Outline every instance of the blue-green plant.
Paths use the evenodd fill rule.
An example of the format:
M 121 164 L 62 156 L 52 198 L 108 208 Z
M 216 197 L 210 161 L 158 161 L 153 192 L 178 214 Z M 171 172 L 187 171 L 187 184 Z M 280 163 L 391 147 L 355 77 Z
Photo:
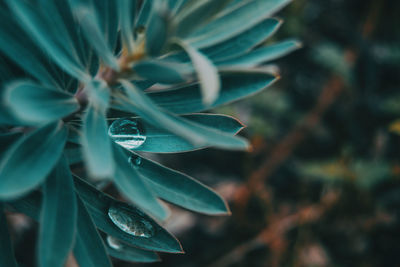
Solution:
M 270 17 L 291 0 L 250 0 L 246 1 L 214 0 L 56 0 L 5 0 L 0 3 L 0 73 L 1 85 L 0 128 L 1 155 L 0 164 L 0 266 L 16 266 L 3 211 L 15 211 L 24 213 L 39 222 L 37 257 L 39 266 L 62 266 L 71 251 L 80 266 L 111 266 L 109 256 L 131 261 L 148 262 L 159 260 L 157 252 L 181 253 L 182 249 L 178 241 L 156 222 L 168 217 L 168 211 L 160 199 L 193 211 L 211 215 L 230 213 L 228 207 L 219 195 L 206 186 L 184 174 L 168 168 L 142 156 L 139 152 L 176 153 L 212 147 L 236 150 L 248 149 L 248 141 L 236 135 L 244 126 L 232 117 L 201 112 L 258 92 L 275 82 L 278 78 L 262 65 L 300 47 L 296 41 L 289 40 L 266 46 L 262 44 L 281 26 L 281 20 Z M 105 181 L 111 181 L 130 205 L 103 193 L 96 185 Z

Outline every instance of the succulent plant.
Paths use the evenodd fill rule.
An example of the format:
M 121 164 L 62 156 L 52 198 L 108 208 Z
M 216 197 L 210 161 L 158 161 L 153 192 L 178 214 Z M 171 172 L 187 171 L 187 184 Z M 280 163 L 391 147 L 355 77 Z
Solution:
M 230 213 L 227 205 L 219 195 L 206 186 L 184 174 L 168 168 L 142 156 L 140 152 L 163 153 L 176 153 L 212 147 L 245 151 L 249 145 L 245 139 L 236 135 L 243 127 L 239 121 L 229 116 L 201 112 L 256 93 L 272 84 L 278 77 L 262 65 L 299 48 L 298 42 L 289 40 L 266 46 L 262 45 L 281 25 L 281 20 L 270 17 L 291 1 L 287 0 L 252 0 L 248 1 L 212 0 L 117 0 L 5 0 L 0 3 L 0 77 L 1 83 L 0 134 L 0 214 L 0 266 L 16 266 L 3 211 L 24 213 L 40 223 L 37 256 L 39 266 L 63 266 L 71 250 L 80 266 L 111 266 L 109 256 L 130 261 L 149 262 L 159 260 L 157 252 L 181 253 L 182 249 L 176 238 L 157 223 L 168 216 L 168 211 L 160 199 L 193 211 L 211 215 Z M 129 204 L 102 192 L 101 182 L 112 182 Z

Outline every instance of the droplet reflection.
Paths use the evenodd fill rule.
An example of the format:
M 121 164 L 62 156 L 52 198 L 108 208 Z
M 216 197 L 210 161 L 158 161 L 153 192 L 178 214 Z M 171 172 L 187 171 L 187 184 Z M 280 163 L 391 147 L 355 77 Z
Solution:
M 108 211 L 108 215 L 115 225 L 123 231 L 134 236 L 139 237 L 149 238 L 154 236 L 155 231 L 154 227 L 151 222 L 147 220 L 138 213 L 133 212 L 133 211 L 123 207 L 119 207 L 112 205 Z
M 109 136 L 118 144 L 126 148 L 126 149 L 133 150 L 141 146 L 145 141 L 146 137 L 142 128 L 140 124 L 137 120 L 130 118 L 122 118 L 114 121 L 110 126 L 108 132 Z

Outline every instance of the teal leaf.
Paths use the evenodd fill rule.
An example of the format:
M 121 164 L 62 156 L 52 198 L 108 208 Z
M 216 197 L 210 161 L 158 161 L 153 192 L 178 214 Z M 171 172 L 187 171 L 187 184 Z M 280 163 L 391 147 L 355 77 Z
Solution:
M 56 84 L 56 83 L 43 59 L 43 55 L 31 40 L 20 34 L 21 30 L 20 27 L 9 13 L 2 9 L 0 9 L 0 38 L 3 42 L 0 42 L 0 50 L 17 64 L 21 68 L 29 74 L 45 84 L 52 85 Z M 29 50 L 25 49 L 29 46 Z
M 211 46 L 225 41 L 250 29 L 288 4 L 292 0 L 254 0 L 239 3 L 231 7 L 227 10 L 223 12 L 223 14 L 210 23 L 198 30 L 188 41 L 196 48 L 202 48 Z
M 38 253 L 40 266 L 47 267 L 63 267 L 75 240 L 77 213 L 77 205 L 73 182 L 69 167 L 64 156 L 61 159 L 47 179 L 43 187 L 43 199 L 40 223 L 39 240 L 39 249 Z
M 162 108 L 172 112 L 182 114 L 203 111 L 207 109 L 216 107 L 242 98 L 256 93 L 264 89 L 274 83 L 278 78 L 265 71 L 252 69 L 254 70 L 247 70 L 229 71 L 221 73 L 221 89 L 218 99 L 210 106 L 206 105 L 202 102 L 202 98 L 198 84 L 188 86 L 184 86 L 177 89 L 167 90 L 149 93 L 147 95 L 153 102 Z
M 149 20 L 151 13 L 154 0 L 144 0 L 141 8 L 139 12 L 137 20 L 135 24 L 135 28 L 137 29 L 141 27 L 145 27 L 147 24 Z
M 22 121 L 28 124 L 41 123 L 45 123 L 57 120 L 67 116 L 79 110 L 80 105 L 74 96 L 66 92 L 57 89 L 40 85 L 32 81 L 20 81 L 22 80 L 9 83 L 6 87 L 4 103 L 11 109 L 9 110 Z
M 202 50 L 201 51 L 214 61 L 219 60 L 230 57 L 236 57 L 243 54 L 247 53 L 251 49 L 263 42 L 278 30 L 282 23 L 282 21 L 278 19 L 272 18 L 267 18 L 248 30 L 223 42 L 217 44 L 210 47 L 207 47 Z
M 219 214 L 228 214 L 229 210 L 224 200 L 215 192 L 210 188 L 202 184 L 189 176 L 161 165 L 155 162 L 133 154 L 130 159 L 131 163 L 139 174 L 143 176 L 150 187 L 156 194 L 159 197 L 167 201 L 190 210 L 206 214 L 214 215 Z
M 162 153 L 172 153 L 190 151 L 205 148 L 202 146 L 196 146 L 184 139 L 172 133 L 153 126 L 143 120 L 142 124 L 146 138 L 145 142 L 139 147 L 135 148 L 135 151 Z M 204 126 L 214 128 L 222 132 L 233 135 L 237 134 L 244 126 L 239 121 L 232 117 L 224 115 L 210 114 L 190 114 L 182 117 L 190 121 Z
M 191 67 L 186 64 L 157 60 L 147 60 L 139 62 L 133 66 L 134 72 L 141 78 L 151 81 L 166 84 L 175 84 L 182 83 L 190 79 L 193 73 Z
M 229 149 L 248 149 L 248 144 L 245 139 L 227 134 L 209 127 L 206 127 L 171 114 L 159 109 L 157 105 L 141 91 L 137 89 L 130 83 L 126 81 L 121 81 L 121 82 L 129 97 L 129 99 L 120 98 L 119 100 L 125 103 L 121 104 L 129 111 L 137 114 L 149 123 L 157 127 L 162 128 L 181 137 L 198 146 L 212 146 Z
M 109 45 L 103 33 L 102 34 L 100 23 L 95 13 L 95 10 L 88 5 L 80 4 L 71 4 L 73 12 L 79 21 L 82 28 L 87 41 L 91 44 L 94 49 L 105 64 L 109 66 L 115 70 L 119 70 L 119 66 L 116 57 L 114 56 L 112 48 Z M 70 2 L 73 3 L 74 1 Z
M 135 262 L 141 262 L 145 263 L 156 262 L 160 261 L 159 256 L 155 252 L 143 250 L 133 247 L 111 236 L 107 236 L 106 241 L 106 248 L 109 255 L 115 258 L 126 261 Z
M 15 267 L 17 267 L 17 263 L 14 257 L 14 253 L 8 229 L 7 222 L 6 218 L 3 212 L 3 206 L 4 205 L 0 204 L 0 256 L 0 266 Z
M 99 28 L 101 32 L 108 44 L 108 47 L 113 51 L 116 46 L 117 36 L 118 38 L 119 23 L 118 4 L 122 1 L 108 0 L 95 1 L 89 0 L 83 0 L 88 1 L 92 3 L 95 11 L 98 22 Z M 136 0 L 131 0 L 132 3 Z M 131 23 L 133 24 L 133 20 Z
M 77 231 L 75 245 L 73 251 L 76 259 L 80 266 L 91 267 L 112 267 L 111 262 L 106 252 L 106 250 L 102 240 L 85 205 L 78 196 L 77 198 L 78 208 L 78 212 Z
M 176 16 L 175 20 L 175 24 L 177 25 L 176 31 L 176 35 L 180 37 L 184 37 L 191 33 L 195 29 L 199 27 L 208 22 L 214 16 L 226 6 L 231 0 L 217 0 L 219 1 L 211 0 L 206 0 L 202 1 L 194 0 L 188 0 L 182 7 L 180 11 Z
M 54 24 L 44 10 L 40 9 L 40 6 L 35 6 L 23 0 L 7 0 L 6 2 L 14 14 L 18 17 L 21 27 L 40 45 L 42 49 L 46 51 L 56 63 L 68 73 L 74 77 L 83 81 L 89 80 L 89 76 L 86 72 L 79 59 L 70 45 L 70 42 L 66 41 L 67 36 L 59 34 L 65 31 L 56 27 L 60 24 Z
M 111 141 L 108 135 L 108 127 L 105 115 L 105 111 L 90 104 L 83 119 L 83 132 L 81 141 L 83 150 L 83 153 L 90 175 L 96 178 L 106 178 L 112 176 L 114 169 L 114 163 L 111 146 Z
M 298 41 L 285 41 L 275 44 L 259 48 L 250 52 L 237 57 L 228 58 L 222 61 L 218 61 L 217 65 L 221 68 L 226 67 L 230 68 L 233 67 L 253 67 L 265 62 L 271 61 L 281 57 L 290 53 L 300 48 L 302 46 Z
M 145 219 L 151 222 L 155 227 L 155 235 L 151 238 L 142 238 L 131 235 L 121 230 L 111 221 L 108 215 L 108 211 L 111 206 L 120 206 L 131 211 L 133 213 L 140 212 L 134 207 L 126 204 L 120 201 L 117 201 L 92 186 L 76 176 L 74 180 L 76 190 L 86 205 L 97 227 L 107 234 L 131 245 L 142 249 L 173 253 L 181 253 L 182 249 L 178 241 L 169 233 L 148 216 L 147 215 L 143 215 Z
M 200 87 L 202 94 L 203 103 L 206 105 L 212 104 L 218 97 L 219 91 L 221 86 L 217 68 L 214 65 L 208 58 L 194 48 L 187 44 L 183 42 L 179 42 L 180 46 L 184 49 L 189 56 L 196 71 L 197 76 L 200 83 Z M 219 2 L 218 0 L 213 2 Z
M 15 198 L 25 193 L 39 185 L 51 171 L 61 155 L 67 138 L 67 130 L 62 123 L 56 122 L 44 126 L 34 131 L 18 141 L 2 158 L 0 162 L 0 198 L 4 199 Z
M 146 50 L 147 54 L 153 57 L 158 56 L 166 45 L 170 28 L 170 17 L 168 11 L 165 6 L 165 2 L 159 1 L 154 1 L 151 14 L 146 31 Z
M 116 1 L 116 3 L 118 10 L 118 14 L 120 19 L 121 37 L 123 46 L 127 49 L 128 53 L 132 53 L 134 49 L 133 25 L 133 23 L 135 18 L 134 9 L 136 6 L 136 0 L 118 0 L 120 1 Z
M 114 182 L 117 187 L 122 194 L 134 203 L 139 207 L 152 214 L 158 218 L 164 219 L 168 216 L 168 212 L 165 209 L 155 197 L 151 191 L 150 191 L 145 183 L 134 168 L 130 165 L 128 161 L 128 157 L 125 153 L 122 148 L 115 144 L 113 147 L 116 164 L 115 173 L 113 176 Z

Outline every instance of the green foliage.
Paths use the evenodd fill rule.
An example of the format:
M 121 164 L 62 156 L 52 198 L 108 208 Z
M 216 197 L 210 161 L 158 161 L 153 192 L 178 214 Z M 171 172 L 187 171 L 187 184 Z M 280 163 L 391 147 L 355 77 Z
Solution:
M 108 255 L 124 260 L 143 262 L 159 261 L 158 252 L 181 253 L 182 249 L 178 241 L 143 211 L 163 221 L 170 214 L 159 198 L 193 211 L 211 215 L 230 213 L 227 205 L 217 193 L 190 177 L 143 157 L 139 152 L 174 153 L 213 147 L 236 150 L 248 149 L 248 141 L 236 135 L 244 126 L 232 117 L 214 114 L 194 114 L 256 93 L 272 84 L 278 78 L 261 65 L 299 48 L 298 42 L 288 41 L 264 47 L 260 45 L 276 31 L 282 21 L 269 17 L 291 1 L 285 0 L 217 1 L 176 1 L 51 0 L 7 0 L 0 4 L 1 69 L 0 162 L 1 245 L 0 264 L 14 267 L 13 254 L 3 210 L 22 212 L 40 222 L 38 257 L 39 266 L 63 266 L 68 255 L 72 251 L 80 266 L 112 266 Z M 119 201 L 90 185 L 98 180 L 113 182 L 118 190 L 132 205 Z M 129 126 L 112 129 L 116 119 L 134 121 Z M 151 233 L 147 236 L 140 235 L 144 231 Z M 110 209 L 119 211 L 117 217 Z

